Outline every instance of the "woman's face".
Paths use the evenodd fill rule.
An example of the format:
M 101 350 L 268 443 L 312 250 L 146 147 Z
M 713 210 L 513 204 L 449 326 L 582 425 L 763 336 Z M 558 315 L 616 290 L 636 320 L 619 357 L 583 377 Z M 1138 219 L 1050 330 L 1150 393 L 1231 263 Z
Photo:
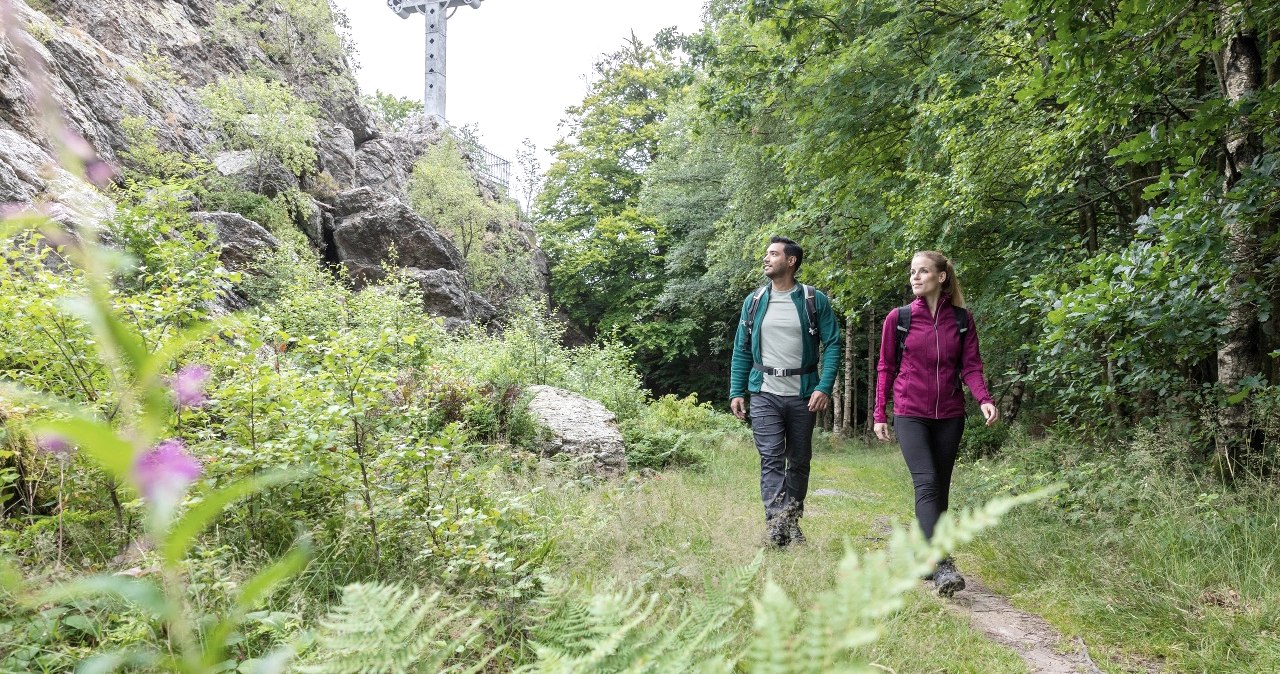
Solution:
M 941 293 L 942 284 L 945 280 L 945 272 L 941 272 L 936 269 L 935 264 L 930 258 L 923 256 L 916 256 L 912 260 L 909 274 L 912 291 L 918 297 L 922 297 Z

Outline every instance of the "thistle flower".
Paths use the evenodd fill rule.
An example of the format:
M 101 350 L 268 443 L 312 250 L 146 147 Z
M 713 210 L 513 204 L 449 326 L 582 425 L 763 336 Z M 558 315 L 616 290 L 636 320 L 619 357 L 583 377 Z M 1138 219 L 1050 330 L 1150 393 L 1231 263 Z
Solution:
M 171 439 L 162 442 L 139 456 L 134 465 L 132 474 L 133 480 L 147 502 L 166 511 L 171 510 L 179 501 L 186 490 L 203 472 L 201 464 L 187 453 L 183 442 L 179 439 Z
M 207 366 L 198 364 L 182 367 L 170 383 L 179 407 L 200 407 L 206 400 L 203 389 L 211 374 L 210 370 Z

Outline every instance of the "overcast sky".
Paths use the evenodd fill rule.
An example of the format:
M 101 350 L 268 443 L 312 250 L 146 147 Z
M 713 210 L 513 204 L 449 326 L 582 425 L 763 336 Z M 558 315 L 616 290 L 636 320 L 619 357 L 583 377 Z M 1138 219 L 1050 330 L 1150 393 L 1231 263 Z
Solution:
M 673 26 L 685 34 L 701 27 L 702 0 L 485 0 L 479 10 L 461 6 L 447 23 L 447 119 L 456 126 L 477 122 L 484 142 L 493 152 L 513 162 L 521 140 L 529 137 L 544 151 L 559 138 L 558 124 L 566 107 L 580 102 L 586 93 L 586 78 L 598 56 L 618 50 L 632 31 L 647 42 L 662 28 Z M 402 20 L 388 8 L 384 0 L 334 0 L 348 14 L 357 51 L 358 79 L 362 93 L 381 91 L 422 101 L 424 82 L 425 21 L 421 13 Z M 543 154 L 543 171 L 548 157 Z

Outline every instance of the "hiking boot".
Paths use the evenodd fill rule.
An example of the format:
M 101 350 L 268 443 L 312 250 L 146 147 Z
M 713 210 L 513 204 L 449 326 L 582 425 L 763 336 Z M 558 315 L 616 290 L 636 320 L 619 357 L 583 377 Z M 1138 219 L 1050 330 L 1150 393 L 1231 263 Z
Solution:
M 786 533 L 791 543 L 798 544 L 803 544 L 807 542 L 807 540 L 804 534 L 801 530 L 798 523 L 798 518 L 790 518 L 787 523 Z
M 766 530 L 763 541 L 763 546 L 768 547 L 784 548 L 791 542 L 791 538 L 788 523 L 788 518 L 780 515 L 773 518 L 769 518 L 766 522 Z
M 792 502 L 783 511 L 780 517 L 783 521 L 783 525 L 790 543 L 799 544 L 805 543 L 807 539 L 799 526 L 799 520 L 802 515 L 802 505 L 797 502 Z
M 952 560 L 948 558 L 939 562 L 932 576 L 936 591 L 941 597 L 949 597 L 964 589 L 966 584 L 964 578 L 957 570 Z

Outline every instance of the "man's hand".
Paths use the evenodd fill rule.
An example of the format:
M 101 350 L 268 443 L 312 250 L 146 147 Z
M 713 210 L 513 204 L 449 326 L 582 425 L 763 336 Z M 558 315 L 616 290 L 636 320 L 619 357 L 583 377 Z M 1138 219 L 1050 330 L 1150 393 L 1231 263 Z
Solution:
M 878 439 L 884 442 L 887 442 L 891 441 L 891 437 L 888 423 L 875 423 L 873 426 L 874 433 Z
M 745 402 L 743 397 L 736 397 L 731 399 L 730 404 L 730 408 L 733 414 L 739 419 L 744 419 L 746 415 L 746 411 Z
M 808 410 L 812 412 L 816 412 L 827 409 L 829 402 L 829 396 L 823 392 L 815 390 L 811 396 L 808 406 Z

